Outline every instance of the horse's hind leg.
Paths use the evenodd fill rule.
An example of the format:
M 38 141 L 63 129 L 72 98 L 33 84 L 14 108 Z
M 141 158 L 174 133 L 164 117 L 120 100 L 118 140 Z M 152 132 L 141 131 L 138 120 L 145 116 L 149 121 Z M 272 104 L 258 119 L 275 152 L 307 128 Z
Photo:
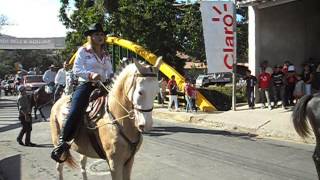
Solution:
M 44 122 L 45 120 L 46 122 L 46 117 L 44 115 L 42 111 L 42 107 L 40 107 L 39 110 L 41 116 Z
M 35 105 L 34 110 L 34 116 L 36 120 L 38 119 L 37 116 L 36 111 L 37 113 L 37 107 Z
M 313 156 L 313 159 L 315 164 L 318 176 L 318 179 L 320 180 L 320 149 L 317 143 Z
M 83 178 L 83 180 L 87 180 L 86 164 L 87 162 L 87 156 L 83 155 L 80 155 L 80 161 L 81 171 Z
M 58 175 L 58 180 L 63 180 L 63 163 L 58 163 L 56 164 L 56 168 Z

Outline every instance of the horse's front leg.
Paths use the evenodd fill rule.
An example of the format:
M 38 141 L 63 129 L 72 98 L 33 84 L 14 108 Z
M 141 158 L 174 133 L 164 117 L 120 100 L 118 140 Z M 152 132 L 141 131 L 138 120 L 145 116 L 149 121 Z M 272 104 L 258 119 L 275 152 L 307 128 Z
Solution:
M 56 168 L 58 175 L 58 180 L 63 180 L 63 163 L 58 163 L 56 164 Z
M 87 180 L 88 178 L 87 177 L 86 166 L 87 160 L 87 156 L 83 155 L 80 155 L 80 161 L 81 171 L 83 178 L 83 180 Z
M 123 163 L 120 162 L 112 159 L 110 160 L 109 158 L 109 165 L 112 178 L 112 180 L 123 180 Z
M 132 157 L 130 161 L 127 162 L 127 164 L 125 164 L 123 171 L 123 180 L 129 180 L 131 179 L 131 175 L 134 159 L 134 157 Z

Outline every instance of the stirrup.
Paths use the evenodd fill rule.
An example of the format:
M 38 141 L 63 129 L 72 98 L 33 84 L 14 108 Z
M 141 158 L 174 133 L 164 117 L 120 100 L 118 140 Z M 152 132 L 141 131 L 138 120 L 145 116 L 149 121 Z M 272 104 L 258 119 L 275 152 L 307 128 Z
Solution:
M 60 159 L 64 152 L 67 152 L 65 151 L 69 150 L 70 146 L 68 143 L 64 142 L 60 144 L 55 148 L 53 150 L 51 153 L 51 158 L 57 162 L 60 163 L 66 162 L 65 161 L 68 159 L 66 158 L 62 160 Z

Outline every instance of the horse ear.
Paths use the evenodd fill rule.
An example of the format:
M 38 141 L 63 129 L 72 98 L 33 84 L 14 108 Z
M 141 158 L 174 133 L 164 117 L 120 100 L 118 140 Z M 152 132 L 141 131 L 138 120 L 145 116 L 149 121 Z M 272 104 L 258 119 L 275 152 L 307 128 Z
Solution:
M 153 67 L 158 69 L 158 71 L 160 67 L 163 62 L 162 58 L 163 60 L 163 57 L 161 56 L 159 56 L 156 61 L 155 65 Z
M 139 60 L 133 59 L 133 61 L 137 68 L 140 74 L 143 74 L 144 72 L 144 67 L 137 61 Z

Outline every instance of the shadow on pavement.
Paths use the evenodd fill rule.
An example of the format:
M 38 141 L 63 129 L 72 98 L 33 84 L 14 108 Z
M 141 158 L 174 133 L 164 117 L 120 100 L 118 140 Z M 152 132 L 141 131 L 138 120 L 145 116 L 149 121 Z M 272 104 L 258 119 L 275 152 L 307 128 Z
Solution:
M 53 144 L 35 144 L 37 145 L 33 147 L 44 148 L 53 148 L 54 147 Z
M 162 127 L 154 127 L 152 131 L 150 133 L 146 133 L 146 135 L 153 136 L 160 136 L 169 135 L 175 133 L 182 133 L 180 132 L 186 133 L 205 134 L 220 135 L 225 136 L 236 137 L 249 138 L 249 139 L 257 136 L 258 135 L 248 133 L 232 132 L 221 130 L 211 130 L 194 128 L 184 127 L 172 126 L 168 127 L 164 126 L 165 127 L 160 126 Z
M 0 160 L 0 180 L 2 175 L 5 180 L 21 180 L 21 157 L 18 153 L 18 155 L 16 155 Z
M 0 133 L 3 132 L 18 128 L 22 127 L 21 126 L 21 124 L 18 120 L 18 123 L 12 124 L 6 125 L 8 126 L 0 127 Z M 38 123 L 42 121 L 37 120 L 33 120 L 33 123 L 32 124 Z

